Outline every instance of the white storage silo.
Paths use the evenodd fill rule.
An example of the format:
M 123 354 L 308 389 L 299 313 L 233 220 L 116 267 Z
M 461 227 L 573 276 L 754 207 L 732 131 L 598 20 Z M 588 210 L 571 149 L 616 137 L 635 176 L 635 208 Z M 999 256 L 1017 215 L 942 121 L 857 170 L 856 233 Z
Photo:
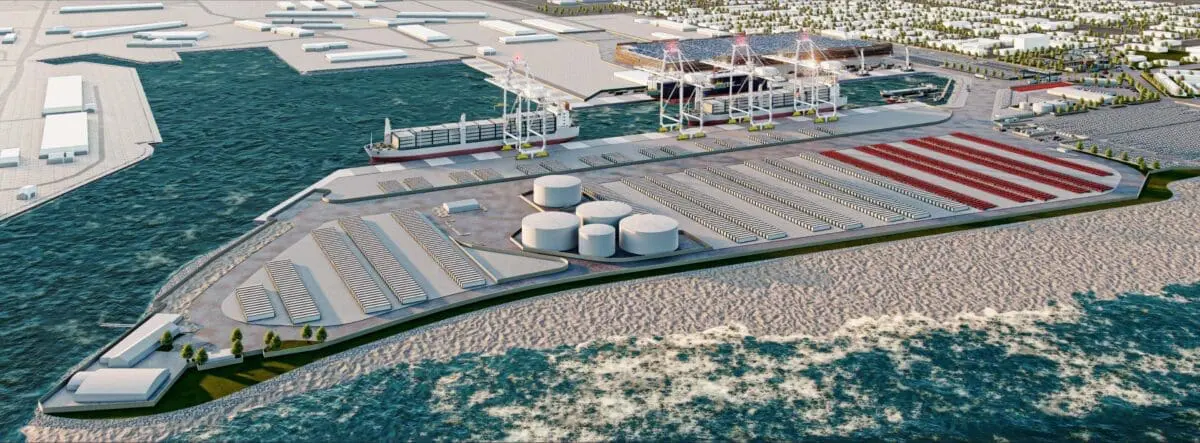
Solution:
M 617 237 L 615 228 L 607 224 L 587 224 L 579 228 L 578 237 L 578 254 L 589 257 L 609 257 L 615 254 Z
M 670 252 L 678 249 L 678 222 L 670 217 L 651 214 L 639 214 L 624 218 L 619 223 L 619 242 L 621 249 L 627 252 L 640 255 L 649 255 Z
M 632 214 L 632 207 L 627 203 L 615 201 L 593 201 L 579 205 L 575 211 L 580 221 L 581 225 L 594 224 L 604 224 L 616 227 L 618 222 L 622 219 Z
M 522 220 L 521 242 L 527 247 L 553 251 L 563 251 L 574 249 L 576 245 L 578 226 L 578 219 L 570 213 L 550 211 L 537 213 L 526 216 Z
M 545 207 L 559 208 L 578 204 L 582 197 L 582 181 L 576 177 L 565 175 L 547 175 L 534 180 L 533 200 L 535 204 Z

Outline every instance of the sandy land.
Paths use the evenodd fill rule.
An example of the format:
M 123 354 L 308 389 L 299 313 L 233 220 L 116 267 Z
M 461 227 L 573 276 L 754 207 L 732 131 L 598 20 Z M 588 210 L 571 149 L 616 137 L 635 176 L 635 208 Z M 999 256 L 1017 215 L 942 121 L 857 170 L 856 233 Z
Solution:
M 327 359 L 211 404 L 155 417 L 120 421 L 75 421 L 36 416 L 27 431 L 33 440 L 151 439 L 165 437 L 185 423 L 215 423 L 242 409 L 306 391 L 331 386 L 341 380 L 405 361 L 445 358 L 465 352 L 496 353 L 512 347 L 550 347 L 617 335 L 650 335 L 696 332 L 723 325 L 742 324 L 753 335 L 828 334 L 860 318 L 918 313 L 936 320 L 948 320 L 967 312 L 1044 310 L 1050 300 L 1073 304 L 1072 293 L 1090 290 L 1103 297 L 1129 291 L 1156 291 L 1168 283 L 1200 281 L 1200 233 L 1190 221 L 1200 218 L 1200 180 L 1174 184 L 1178 197 L 1168 202 L 903 241 L 630 282 L 551 295 L 498 307 L 407 333 Z

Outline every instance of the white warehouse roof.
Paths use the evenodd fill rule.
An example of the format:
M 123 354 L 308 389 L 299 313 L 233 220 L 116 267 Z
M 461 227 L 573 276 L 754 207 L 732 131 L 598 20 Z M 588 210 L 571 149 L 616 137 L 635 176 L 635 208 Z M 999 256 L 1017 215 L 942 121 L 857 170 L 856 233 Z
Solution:
M 177 314 L 160 314 L 153 315 L 107 352 L 101 356 L 100 363 L 105 364 L 113 368 L 125 368 L 132 367 L 156 349 L 159 345 L 159 339 L 164 331 L 170 330 L 174 334 L 177 330 L 176 323 L 180 320 L 181 316 Z
M 47 115 L 44 119 L 44 124 L 39 158 L 52 154 L 69 152 L 86 154 L 89 150 L 89 143 L 88 116 L 86 112 L 76 112 L 72 113 Z
M 147 401 L 166 382 L 171 372 L 165 368 L 149 368 L 147 369 L 100 369 L 91 372 L 84 378 L 75 391 L 75 401 L 82 403 L 107 402 L 128 402 Z
M 47 83 L 42 115 L 83 111 L 83 81 L 81 75 L 70 76 L 50 77 Z

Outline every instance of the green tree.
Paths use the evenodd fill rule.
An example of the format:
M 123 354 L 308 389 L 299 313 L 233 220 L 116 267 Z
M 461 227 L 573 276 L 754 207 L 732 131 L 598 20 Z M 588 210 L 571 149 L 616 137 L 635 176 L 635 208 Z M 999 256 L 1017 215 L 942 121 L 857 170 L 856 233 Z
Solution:
M 323 326 L 319 327 L 316 333 L 316 340 L 319 342 L 324 342 L 327 338 L 327 332 Z
M 1098 152 L 1098 146 L 1094 144 L 1092 145 L 1091 146 L 1089 152 L 1093 154 L 1097 154 Z
M 274 331 L 270 330 L 268 330 L 264 336 L 263 343 L 264 345 L 269 347 L 276 335 L 275 335 Z
M 241 340 L 236 340 L 232 342 L 231 353 L 237 357 L 241 357 L 244 351 L 244 347 Z
M 1129 153 L 1126 151 L 1125 151 L 1121 153 L 1120 159 L 1123 161 L 1129 161 Z
M 1160 169 L 1160 165 L 1159 161 L 1155 160 L 1156 161 L 1153 161 L 1151 165 L 1151 169 L 1156 169 L 1154 170 Z
M 200 348 L 196 353 L 195 358 L 195 362 L 199 365 L 203 365 L 207 362 L 209 357 L 206 348 Z
M 309 340 L 312 336 L 313 332 L 311 326 L 307 324 L 303 326 L 301 333 L 301 337 L 305 340 Z
M 242 341 L 243 337 L 242 331 L 238 328 L 234 328 L 231 332 L 230 339 L 231 342 L 238 341 Z
M 280 337 L 278 335 L 274 335 L 272 338 L 270 345 L 270 349 L 273 350 L 277 350 L 281 349 L 282 345 L 282 341 Z
M 160 339 L 160 346 L 167 347 L 171 346 L 173 337 L 170 331 L 164 331 Z
M 1140 156 L 1138 157 L 1137 158 L 1137 162 L 1138 168 L 1143 170 L 1146 169 L 1146 162 L 1144 158 L 1145 157 Z
M 1084 149 L 1084 145 L 1083 141 L 1079 140 L 1081 141 L 1077 141 L 1075 145 L 1075 150 L 1082 150 Z
M 194 350 L 191 344 L 186 344 L 182 349 L 180 353 L 181 357 L 186 360 L 191 360 L 194 355 Z
M 1108 158 L 1112 158 L 1113 154 L 1112 148 L 1106 148 L 1103 154 L 1104 156 Z

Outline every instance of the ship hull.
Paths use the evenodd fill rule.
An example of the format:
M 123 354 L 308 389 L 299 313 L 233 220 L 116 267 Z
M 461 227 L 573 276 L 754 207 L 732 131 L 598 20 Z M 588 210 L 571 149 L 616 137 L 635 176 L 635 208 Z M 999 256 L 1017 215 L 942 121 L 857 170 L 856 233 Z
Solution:
M 706 115 L 704 119 L 704 125 L 713 125 L 724 124 L 728 122 L 728 115 Z M 771 113 L 771 118 L 777 118 L 791 116 L 794 112 L 791 108 L 777 111 Z M 754 118 L 759 119 L 766 118 L 766 113 L 760 111 L 754 113 Z M 696 126 L 699 124 L 694 120 L 688 120 L 689 126 Z M 820 109 L 822 112 L 831 110 L 832 107 L 825 106 Z
M 419 160 L 460 155 L 465 155 L 497 151 L 503 147 L 503 139 L 485 141 L 463 144 L 415 149 L 393 150 L 373 150 L 369 147 L 365 148 L 372 164 L 390 163 Z M 578 127 L 547 136 L 547 144 L 557 144 L 567 142 L 574 139 L 578 136 Z

